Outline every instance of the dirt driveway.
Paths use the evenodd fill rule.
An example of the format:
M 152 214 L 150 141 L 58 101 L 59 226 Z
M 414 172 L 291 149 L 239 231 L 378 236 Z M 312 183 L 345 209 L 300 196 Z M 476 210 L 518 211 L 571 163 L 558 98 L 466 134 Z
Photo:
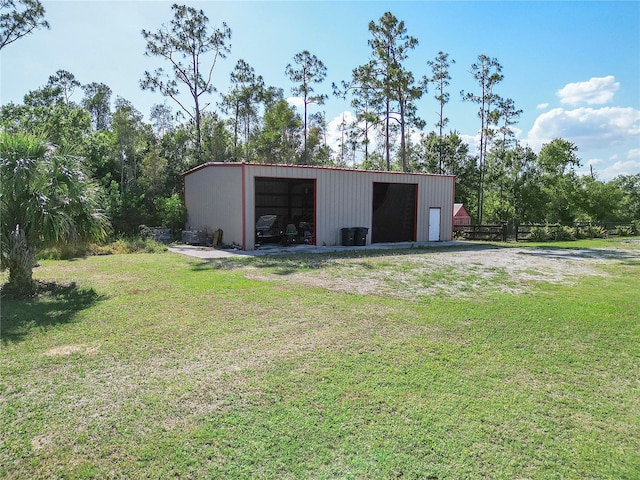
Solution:
M 629 240 L 628 244 L 620 243 L 613 248 L 575 249 L 505 246 L 462 242 L 402 248 L 379 248 L 331 250 L 322 255 L 322 250 L 297 250 L 295 256 L 286 251 L 284 255 L 229 255 L 225 258 L 215 258 L 208 260 L 223 268 L 233 267 L 245 270 L 248 277 L 258 280 L 276 280 L 339 291 L 414 299 L 432 295 L 457 296 L 471 296 L 493 292 L 525 293 L 534 283 L 543 282 L 572 284 L 587 276 L 607 276 L 606 270 L 600 267 L 609 262 L 616 262 L 640 264 L 640 240 Z

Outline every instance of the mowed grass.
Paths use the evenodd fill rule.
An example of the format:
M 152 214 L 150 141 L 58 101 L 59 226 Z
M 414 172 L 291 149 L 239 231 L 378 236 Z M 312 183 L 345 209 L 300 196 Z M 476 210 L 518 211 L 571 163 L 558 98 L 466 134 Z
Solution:
M 316 275 L 326 267 L 356 284 L 370 277 L 414 274 L 428 284 L 432 275 L 445 284 L 472 281 L 478 270 L 472 264 L 470 278 L 446 268 L 416 274 L 401 252 L 292 256 L 208 262 L 168 253 L 95 257 L 70 261 L 44 261 L 35 276 L 51 284 L 49 292 L 29 301 L 2 300 L 2 359 L 0 366 L 0 476 L 11 478 L 400 478 L 637 479 L 640 471 L 640 248 L 619 241 L 602 244 L 581 243 L 578 248 L 607 248 L 604 262 L 594 265 L 600 275 L 573 275 L 570 282 L 530 282 L 526 294 L 501 293 L 490 283 L 512 281 L 505 274 L 483 277 L 485 288 L 469 288 L 461 298 L 447 290 L 411 299 L 388 292 L 405 286 L 390 277 L 384 292 L 361 294 L 291 282 L 291 276 Z M 412 251 L 413 255 L 430 256 L 437 250 Z M 255 272 L 269 272 L 268 279 L 256 277 Z

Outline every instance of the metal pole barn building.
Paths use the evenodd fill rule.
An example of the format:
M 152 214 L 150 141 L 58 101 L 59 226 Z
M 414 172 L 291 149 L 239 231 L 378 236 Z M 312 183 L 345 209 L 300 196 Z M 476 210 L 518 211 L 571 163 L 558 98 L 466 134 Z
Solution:
M 278 223 L 284 240 L 289 232 L 305 243 L 330 246 L 344 244 L 345 230 L 358 227 L 366 235 L 358 245 L 376 243 L 441 241 L 451 240 L 455 182 L 455 176 L 358 170 L 322 167 L 233 163 L 206 163 L 184 173 L 184 198 L 188 213 L 187 230 L 222 230 L 225 244 L 239 244 L 243 250 L 253 250 L 260 239 L 256 224 L 266 219 Z

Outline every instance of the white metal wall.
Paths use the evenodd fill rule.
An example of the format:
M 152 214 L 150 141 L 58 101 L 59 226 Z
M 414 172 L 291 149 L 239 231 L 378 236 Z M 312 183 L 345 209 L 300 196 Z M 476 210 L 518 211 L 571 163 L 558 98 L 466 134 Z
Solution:
M 428 241 L 429 221 L 429 208 L 441 208 L 440 238 L 444 241 L 451 240 L 455 177 L 449 176 L 427 175 L 309 167 L 250 164 L 210 164 L 185 174 L 185 199 L 189 214 L 189 223 L 192 227 L 205 226 L 212 230 L 223 228 L 225 243 L 235 242 L 243 244 L 242 222 L 244 218 L 245 240 L 244 247 L 248 250 L 254 249 L 255 221 L 255 177 L 316 179 L 315 227 L 316 245 L 340 245 L 342 227 L 369 227 L 368 244 L 371 240 L 373 189 L 373 182 L 418 184 L 418 197 L 416 231 L 416 242 Z M 244 191 L 244 216 L 242 210 L 242 191 Z M 244 178 L 244 190 L 241 184 Z
M 452 227 L 453 207 L 455 191 L 455 177 L 451 176 L 441 176 L 432 175 L 424 177 L 425 181 L 424 188 L 419 188 L 418 209 L 419 207 L 418 220 L 418 241 L 428 241 L 429 221 L 429 208 L 441 208 L 440 219 L 441 224 L 440 229 L 440 239 L 443 241 L 448 241 L 452 239 Z
M 212 232 L 220 228 L 223 232 L 223 242 L 227 244 L 236 243 L 242 245 L 242 164 L 224 164 L 221 168 L 208 166 L 197 169 L 184 176 L 184 188 L 185 202 L 188 212 L 187 228 L 196 230 L 207 229 Z

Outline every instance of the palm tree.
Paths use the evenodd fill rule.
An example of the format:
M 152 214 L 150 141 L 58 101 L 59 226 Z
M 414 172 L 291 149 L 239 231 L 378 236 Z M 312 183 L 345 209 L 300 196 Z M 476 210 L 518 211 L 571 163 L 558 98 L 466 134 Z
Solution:
M 108 222 L 99 206 L 98 188 L 83 172 L 78 158 L 65 152 L 60 152 L 40 138 L 26 134 L 11 134 L 0 131 L 0 221 L 1 269 L 9 269 L 9 281 L 2 289 L 18 296 L 33 295 L 36 286 L 32 276 L 33 269 L 36 264 L 36 250 L 45 243 L 61 243 L 70 241 L 95 240 L 106 237 Z

